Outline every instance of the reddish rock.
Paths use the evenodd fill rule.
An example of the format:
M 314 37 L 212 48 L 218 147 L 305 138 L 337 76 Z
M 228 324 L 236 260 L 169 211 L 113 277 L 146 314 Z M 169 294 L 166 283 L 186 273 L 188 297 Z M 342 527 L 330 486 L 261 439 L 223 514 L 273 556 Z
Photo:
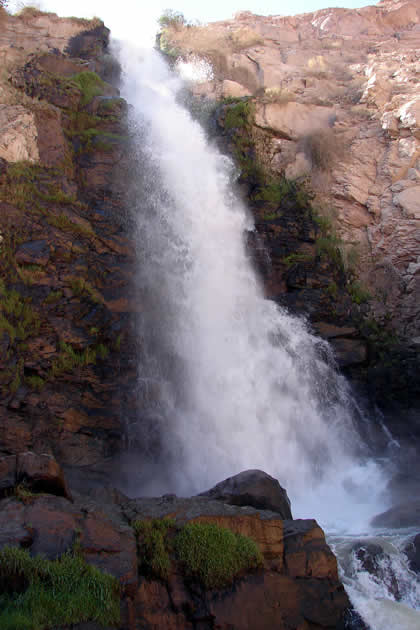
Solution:
M 68 488 L 61 468 L 52 456 L 45 454 L 40 455 L 31 452 L 19 453 L 17 459 L 17 468 L 16 475 L 18 483 L 23 483 L 34 492 L 44 492 L 65 497 L 71 500 L 71 495 Z
M 27 547 L 32 543 L 33 537 L 33 532 L 30 523 L 26 524 L 25 513 L 25 508 L 24 504 L 13 497 L 0 501 L 0 549 L 5 546 L 22 546 Z
M 26 242 L 20 245 L 16 252 L 16 261 L 20 264 L 34 264 L 44 266 L 48 264 L 50 251 L 48 246 L 46 240 L 40 240 L 38 241 L 32 241 Z
M 12 491 L 16 484 L 16 456 L 13 455 L 1 458 L 0 459 L 0 497 L 6 496 Z
M 30 526 L 33 533 L 33 543 L 31 547 L 31 553 L 35 555 L 41 553 L 51 559 L 55 559 L 67 551 L 71 549 L 75 541 L 80 530 L 80 524 L 81 516 L 73 506 L 65 499 L 61 497 L 44 495 L 40 496 L 35 496 L 32 502 L 28 503 L 25 510 L 25 522 Z

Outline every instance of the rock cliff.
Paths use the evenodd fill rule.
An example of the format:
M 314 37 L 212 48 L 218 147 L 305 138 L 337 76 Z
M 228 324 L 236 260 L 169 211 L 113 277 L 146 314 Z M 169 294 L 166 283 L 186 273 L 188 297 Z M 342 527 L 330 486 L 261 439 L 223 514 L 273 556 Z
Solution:
M 258 159 L 271 173 L 283 175 L 289 179 L 309 182 L 323 215 L 331 218 L 342 241 L 340 245 L 346 260 L 357 269 L 358 280 L 370 294 L 370 306 L 376 319 L 390 317 L 394 328 L 402 335 L 418 343 L 420 282 L 419 253 L 420 131 L 419 89 L 420 7 L 413 0 L 385 0 L 377 5 L 355 10 L 329 9 L 291 17 L 254 15 L 248 12 L 239 13 L 235 19 L 197 27 L 177 24 L 164 30 L 160 40 L 161 48 L 171 55 L 197 65 L 197 59 L 205 59 L 210 65 L 192 89 L 198 97 L 218 99 L 248 98 L 253 106 L 252 132 Z
M 129 320 L 137 306 L 128 299 L 134 248 L 126 236 L 123 197 L 127 136 L 124 120 L 125 104 L 110 82 L 115 75 L 115 64 L 107 52 L 109 30 L 98 20 L 63 19 L 28 8 L 19 16 L 3 16 L 0 28 L 0 53 L 4 70 L 0 84 L 0 453 L 11 454 L 27 449 L 55 455 L 63 466 L 80 472 L 83 478 L 110 474 L 111 459 L 121 448 L 124 430 L 122 418 L 130 417 L 130 392 L 135 376 Z

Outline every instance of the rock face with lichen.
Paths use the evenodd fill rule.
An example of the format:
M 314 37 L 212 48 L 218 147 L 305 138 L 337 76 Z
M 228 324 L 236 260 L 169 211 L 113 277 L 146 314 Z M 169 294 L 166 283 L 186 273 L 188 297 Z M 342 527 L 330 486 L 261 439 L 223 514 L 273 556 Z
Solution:
M 161 48 L 194 63 L 198 56 L 212 63 L 213 76 L 192 88 L 198 96 L 216 99 L 248 97 L 254 105 L 253 131 L 256 139 L 256 152 L 261 161 L 272 173 L 309 181 L 318 203 L 331 213 L 347 254 L 356 259 L 358 278 L 371 294 L 370 305 L 377 320 L 389 315 L 395 329 L 406 338 L 418 340 L 420 321 L 419 215 L 420 167 L 420 96 L 419 89 L 420 7 L 414 0 L 384 0 L 377 5 L 353 10 L 333 8 L 291 17 L 275 16 L 264 17 L 242 11 L 235 19 L 199 27 L 167 28 L 161 36 Z

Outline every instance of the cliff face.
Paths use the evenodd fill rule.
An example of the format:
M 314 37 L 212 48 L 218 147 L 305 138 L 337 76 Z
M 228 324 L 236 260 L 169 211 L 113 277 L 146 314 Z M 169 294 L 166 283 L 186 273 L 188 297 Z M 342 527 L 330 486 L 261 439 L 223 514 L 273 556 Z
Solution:
M 129 321 L 135 307 L 127 298 L 134 247 L 125 237 L 122 198 L 126 135 L 124 119 L 125 104 L 107 80 L 115 74 L 115 65 L 107 53 L 108 31 L 100 21 L 65 19 L 31 10 L 20 17 L 4 17 L 0 29 L 0 53 L 5 71 L 0 84 L 0 318 L 0 453 L 11 454 L 28 449 L 55 455 L 62 464 L 89 476 L 109 474 L 111 457 L 120 450 L 123 438 L 124 399 L 136 374 L 130 366 Z
M 235 19 L 199 27 L 168 27 L 161 36 L 161 47 L 171 54 L 194 63 L 199 58 L 210 62 L 213 74 L 191 88 L 198 97 L 215 99 L 248 97 L 253 106 L 252 133 L 258 158 L 271 173 L 310 183 L 321 213 L 331 218 L 340 237 L 344 257 L 356 270 L 359 281 L 370 294 L 370 305 L 376 320 L 389 316 L 397 332 L 410 340 L 419 336 L 420 269 L 418 262 L 419 242 L 420 142 L 419 119 L 420 9 L 417 2 L 386 0 L 377 5 L 358 10 L 330 9 L 292 17 L 273 16 L 265 17 L 242 12 Z

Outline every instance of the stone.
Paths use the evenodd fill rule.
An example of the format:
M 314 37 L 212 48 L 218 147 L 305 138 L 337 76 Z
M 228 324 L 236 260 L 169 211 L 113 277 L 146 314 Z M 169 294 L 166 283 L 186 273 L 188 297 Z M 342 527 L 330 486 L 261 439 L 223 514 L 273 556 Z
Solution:
M 42 554 L 52 560 L 58 558 L 64 553 L 71 550 L 77 539 L 80 528 L 81 516 L 70 502 L 61 497 L 46 495 L 36 495 L 27 505 L 25 511 L 25 522 L 30 525 L 33 536 L 33 542 L 31 546 L 31 555 Z
M 292 518 L 290 503 L 286 490 L 280 486 L 278 481 L 263 471 L 257 470 L 248 470 L 240 473 L 221 482 L 209 490 L 199 495 L 222 501 L 234 505 L 244 506 L 248 505 L 253 507 L 276 512 L 283 518 L 288 519 Z
M 20 264 L 35 264 L 41 266 L 46 266 L 49 260 L 50 250 L 46 240 L 40 240 L 36 241 L 28 241 L 19 246 L 16 252 L 16 261 Z
M 0 458 L 0 498 L 6 496 L 12 492 L 16 484 L 16 457 L 17 456 L 13 455 Z
M 25 508 L 24 504 L 13 497 L 13 498 L 4 499 L 0 501 L 0 550 L 5 546 L 20 546 L 27 547 L 33 542 L 33 531 L 29 525 L 25 521 Z
M 0 104 L 0 157 L 10 162 L 17 162 L 22 161 L 37 162 L 39 159 L 39 153 L 37 143 L 37 131 L 34 113 L 28 110 L 22 105 L 12 105 Z
M 413 500 L 404 502 L 392 507 L 388 510 L 376 516 L 371 521 L 371 525 L 374 527 L 383 528 L 391 528 L 420 527 L 420 500 Z
M 420 220 L 420 186 L 412 186 L 395 195 L 393 199 L 394 204 L 401 206 L 401 207 L 409 218 Z
M 337 362 L 340 367 L 345 367 L 362 363 L 366 361 L 367 355 L 367 347 L 365 342 L 358 339 L 348 339 L 335 337 L 330 339 L 330 343 L 333 348 Z
M 409 561 L 409 565 L 411 570 L 419 574 L 420 574 L 420 534 L 417 534 L 410 543 L 407 544 L 404 551 Z
M 401 600 L 401 595 L 397 576 L 392 565 L 392 560 L 380 545 L 366 541 L 367 542 L 359 541 L 352 548 L 352 552 L 360 564 L 362 570 L 371 574 L 376 580 L 385 585 L 390 595 L 397 601 Z
M 17 454 L 17 460 L 16 473 L 17 483 L 22 483 L 35 492 L 44 492 L 64 497 L 71 500 L 71 495 L 66 483 L 62 469 L 53 457 L 47 454 L 37 454 L 30 452 Z

